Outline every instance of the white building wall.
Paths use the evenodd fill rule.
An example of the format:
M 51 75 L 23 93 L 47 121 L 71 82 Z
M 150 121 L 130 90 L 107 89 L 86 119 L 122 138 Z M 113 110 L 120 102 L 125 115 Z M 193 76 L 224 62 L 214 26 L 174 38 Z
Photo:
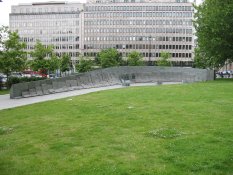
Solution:
M 104 48 L 113 47 L 118 49 L 125 58 L 128 53 L 134 50 L 137 50 L 143 54 L 145 60 L 155 61 L 159 59 L 161 51 L 167 51 L 172 53 L 172 61 L 180 61 L 191 62 L 193 58 L 192 54 L 193 50 L 193 29 L 192 25 L 193 11 L 192 3 L 163 3 L 159 2 L 157 3 L 114 3 L 108 4 L 100 3 L 86 4 L 84 12 L 84 55 L 92 55 Z
M 23 4 L 16 6 L 12 6 L 12 11 L 10 15 L 10 29 L 14 31 L 18 31 L 22 40 L 27 43 L 27 50 L 32 50 L 36 42 L 36 40 L 40 40 L 43 44 L 48 45 L 54 45 L 54 49 L 57 54 L 60 55 L 63 53 L 67 53 L 71 55 L 74 60 L 80 52 L 80 46 L 81 30 L 80 25 L 81 21 L 80 14 L 83 10 L 83 5 L 79 3 L 74 3 L 70 4 L 66 3 L 40 3 L 42 4 L 36 3 L 38 4 Z
M 73 60 L 77 59 L 79 54 L 95 56 L 101 49 L 112 47 L 117 48 L 125 58 L 129 52 L 136 50 L 142 53 L 145 60 L 157 61 L 162 50 L 172 53 L 172 61 L 192 62 L 193 58 L 193 29 L 192 24 L 193 12 L 193 8 L 191 3 L 176 3 L 179 0 L 168 0 L 162 2 L 161 0 L 150 0 L 154 2 L 136 3 L 121 3 L 116 1 L 115 3 L 102 1 L 97 3 L 95 1 L 84 4 L 78 3 L 53 2 L 45 3 L 23 4 L 16 6 L 12 6 L 12 10 L 10 16 L 10 30 L 18 30 L 23 41 L 27 42 L 27 50 L 31 52 L 37 39 L 42 41 L 42 43 L 48 45 L 52 44 L 58 54 L 67 53 L 71 55 Z

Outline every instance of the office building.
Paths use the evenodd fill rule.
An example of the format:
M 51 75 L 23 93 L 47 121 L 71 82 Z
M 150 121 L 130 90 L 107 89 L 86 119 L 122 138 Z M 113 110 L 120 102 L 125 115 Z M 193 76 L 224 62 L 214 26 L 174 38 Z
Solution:
M 71 55 L 72 59 L 76 60 L 80 53 L 85 56 L 94 57 L 100 50 L 108 48 L 116 48 L 125 58 L 133 50 L 139 51 L 143 56 L 145 61 L 154 61 L 158 60 L 162 51 L 169 51 L 172 55 L 172 60 L 176 65 L 189 66 L 192 64 L 193 56 L 193 47 L 194 45 L 192 21 L 193 17 L 193 10 L 192 3 L 185 0 L 90 0 L 85 3 L 50 2 L 44 3 L 21 4 L 16 6 L 12 6 L 12 10 L 10 16 L 10 26 L 11 30 L 18 30 L 22 40 L 27 43 L 27 51 L 32 50 L 37 39 L 41 41 L 46 45 L 52 44 L 57 54 L 67 53 Z

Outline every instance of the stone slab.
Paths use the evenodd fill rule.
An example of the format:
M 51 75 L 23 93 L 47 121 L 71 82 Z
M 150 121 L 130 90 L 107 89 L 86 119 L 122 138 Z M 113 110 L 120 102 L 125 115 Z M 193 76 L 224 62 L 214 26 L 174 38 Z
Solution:
M 170 67 L 144 66 L 123 66 L 121 67 L 115 67 L 97 70 L 85 73 L 78 74 L 66 77 L 55 79 L 49 79 L 32 82 L 22 83 L 17 84 L 13 85 L 10 91 L 10 98 L 21 98 L 23 93 L 25 97 L 37 95 L 44 95 L 53 93 L 62 92 L 73 90 L 87 88 L 85 89 L 96 87 L 102 87 L 122 84 L 121 80 L 123 75 L 128 77 L 130 84 L 135 83 L 145 83 L 168 82 L 196 82 L 201 81 L 214 80 L 214 70 L 196 69 L 192 68 Z M 29 92 L 29 94 L 26 93 Z

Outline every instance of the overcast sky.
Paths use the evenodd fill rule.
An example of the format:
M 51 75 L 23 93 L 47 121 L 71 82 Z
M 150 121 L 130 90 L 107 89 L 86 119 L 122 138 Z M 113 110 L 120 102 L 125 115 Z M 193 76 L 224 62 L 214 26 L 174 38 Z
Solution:
M 9 14 L 11 10 L 11 6 L 14 5 L 18 5 L 20 3 L 26 3 L 37 2 L 54 1 L 66 1 L 70 2 L 68 1 L 75 2 L 73 1 L 80 2 L 84 2 L 87 0 L 79 0 L 81 1 L 77 0 L 1 0 L 4 2 L 0 2 L 0 26 L 5 25 L 9 26 Z M 199 3 L 203 0 L 197 0 L 197 3 Z

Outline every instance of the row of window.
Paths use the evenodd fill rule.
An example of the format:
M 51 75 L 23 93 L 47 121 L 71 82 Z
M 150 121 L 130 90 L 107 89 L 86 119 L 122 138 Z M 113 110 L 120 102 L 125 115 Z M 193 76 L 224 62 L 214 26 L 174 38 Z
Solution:
M 191 5 L 187 6 L 176 6 L 178 5 L 172 6 L 157 6 L 153 5 L 147 6 L 120 6 L 114 5 L 116 6 L 92 6 L 88 4 L 85 8 L 85 11 L 91 12 L 92 11 L 192 11 L 193 9 L 193 7 Z M 146 5 L 148 5 L 147 3 Z
M 135 3 L 142 2 L 146 2 L 143 0 L 113 0 L 107 1 L 109 0 L 105 1 L 107 0 L 96 0 L 96 3 L 104 3 L 108 2 L 109 4 L 109 2 L 118 3 L 134 3 L 137 2 Z
M 64 54 L 67 54 L 71 57 L 78 57 L 79 56 L 79 52 L 55 52 L 56 56 L 60 57 Z
M 158 41 L 167 41 L 172 42 L 170 41 L 179 42 L 192 42 L 192 37 L 171 37 L 159 36 L 155 38 L 157 42 Z
M 85 43 L 84 48 L 85 49 L 104 49 L 108 48 L 125 49 L 158 49 L 156 50 L 161 49 L 159 50 L 163 49 L 178 50 L 192 50 L 192 45 L 158 45 L 140 44 L 113 44 L 115 45 L 109 44 L 92 44 L 86 45 Z M 71 49 L 79 49 L 79 44 L 55 44 L 53 48 L 58 50 L 61 49 L 66 50 Z M 34 49 L 34 45 L 27 44 L 27 49 Z
M 66 13 L 64 12 L 79 12 L 80 10 L 79 8 L 75 7 L 53 7 L 53 6 L 50 8 L 45 7 L 41 8 L 23 8 L 25 7 L 19 8 L 14 8 L 12 9 L 12 13 L 24 13 L 28 14 L 33 13 L 45 13 L 62 12 Z
M 147 20 L 143 19 L 139 20 L 112 20 L 105 19 L 101 20 L 85 20 L 84 23 L 85 26 L 89 26 L 104 25 L 177 25 L 188 26 L 192 26 L 192 21 L 191 19 L 187 20 L 182 19 L 176 20 Z
M 171 53 L 172 57 L 175 58 L 192 58 L 192 53 Z M 144 57 L 149 57 L 149 55 L 151 59 L 151 57 L 154 58 L 152 57 L 156 58 L 160 58 L 161 57 L 161 53 L 157 53 L 153 52 L 149 53 L 147 52 L 143 52 L 140 54 Z M 98 54 L 95 52 L 84 52 L 84 56 L 87 56 L 94 57 Z M 121 56 L 125 57 L 129 57 L 127 56 L 131 53 L 125 52 L 119 54 L 121 54 Z
M 171 28 L 139 28 L 92 28 L 88 29 L 84 29 L 84 32 L 87 33 L 94 33 L 92 34 L 101 33 L 133 33 L 181 33 L 192 34 L 192 29 L 183 29 L 177 28 L 179 29 Z
M 192 58 L 192 53 L 171 53 L 172 57 L 175 58 Z M 161 57 L 161 53 L 153 52 L 149 53 L 147 52 L 143 52 L 140 54 L 144 57 L 149 57 L 149 56 L 153 58 L 153 57 L 155 58 L 159 58 Z M 55 52 L 56 56 L 60 57 L 65 53 L 71 56 L 72 57 L 77 57 L 81 54 L 78 52 Z M 97 54 L 97 52 L 84 52 L 84 56 L 86 56 L 95 57 Z M 124 52 L 119 54 L 124 57 L 128 57 L 129 53 L 127 52 Z
M 158 41 L 171 42 L 192 42 L 192 37 L 172 37 L 158 36 L 154 37 L 146 36 L 137 36 L 125 37 L 121 37 L 115 36 L 117 37 L 111 36 L 113 37 L 85 37 L 84 41 L 97 41 L 99 39 L 98 41 L 107 41 L 111 41 L 110 39 L 112 39 L 112 41 Z M 79 36 L 59 36 L 55 37 L 51 37 L 47 38 L 48 37 L 42 38 L 44 37 L 39 38 L 39 40 L 49 42 L 69 42 L 80 41 Z M 36 39 L 32 37 L 23 37 L 22 36 L 21 41 L 26 42 L 35 42 L 38 38 Z M 108 39 L 110 40 L 105 40 Z
M 73 34 L 77 34 L 79 33 L 79 29 L 77 28 L 72 28 L 74 29 L 70 28 L 60 29 L 58 28 L 50 30 L 52 29 L 45 29 L 47 28 L 41 29 L 23 29 L 17 30 L 19 29 L 15 29 L 12 27 L 10 28 L 14 31 L 18 30 L 18 33 L 21 35 L 42 35 L 46 34 L 44 35 L 50 34 L 48 35 L 55 34 L 65 34 L 69 35 Z
M 101 28 L 103 29 L 97 28 L 95 29 L 85 29 L 84 32 L 87 33 L 94 33 L 92 34 L 101 33 L 117 33 L 121 34 L 126 33 L 140 33 L 138 34 L 147 33 L 164 33 L 183 34 L 192 34 L 192 29 L 174 28 L 124 28 L 118 29 L 120 28 L 115 29 L 107 28 L 109 29 Z M 98 38 L 97 36 L 96 38 Z
M 190 17 L 191 18 L 193 13 L 191 12 L 106 12 L 102 13 L 85 13 L 84 17 L 87 18 L 107 18 L 116 17 L 120 18 L 135 17 L 181 17 L 179 18 L 183 17 L 186 18 Z
M 21 20 L 36 19 L 68 19 L 75 18 L 75 19 L 79 18 L 79 14 L 46 14 L 42 15 L 10 15 L 10 20 Z
M 178 37 L 152 36 L 154 37 L 150 36 L 101 36 L 97 37 L 93 36 L 95 37 L 84 37 L 84 41 L 154 41 L 173 42 L 192 42 L 192 37 Z M 34 42 L 38 39 L 45 42 L 73 42 L 78 41 L 80 40 L 79 36 L 56 36 L 54 37 L 41 37 L 37 38 L 31 37 L 23 37 L 22 36 L 21 41 L 26 42 Z
M 12 22 L 10 23 L 11 27 L 39 27 L 43 26 L 48 27 L 52 27 L 69 26 L 79 26 L 79 21 L 64 20 L 62 21 L 39 21 L 29 22 L 31 21 L 25 22 Z
M 53 48 L 57 50 L 64 50 L 65 49 L 66 50 L 79 49 L 79 44 L 62 44 L 60 45 L 53 45 Z M 31 50 L 35 49 L 34 48 L 34 45 L 32 45 L 28 44 L 26 48 L 26 49 Z
M 95 3 L 134 3 L 147 2 L 145 0 L 95 0 Z M 174 2 L 181 3 L 186 3 L 189 1 L 187 0 L 177 0 Z
M 100 18 L 121 17 L 192 17 L 192 12 L 104 12 L 100 13 L 86 13 L 84 14 L 85 18 Z M 42 15 L 12 15 L 11 14 L 10 19 L 14 20 L 18 20 L 37 19 L 64 19 L 79 18 L 79 14 L 46 14 Z
M 177 42 L 192 42 L 192 37 L 174 37 L 156 36 L 124 36 L 97 36 L 99 37 L 94 36 L 92 37 L 84 37 L 84 41 L 160 41 Z
M 139 3 L 142 2 L 140 3 L 144 2 L 148 2 L 149 1 L 142 0 L 95 0 L 96 3 Z M 175 2 L 180 3 L 186 3 L 190 1 L 187 0 L 174 0 L 176 1 L 172 0 Z M 152 1 L 150 0 L 149 0 L 150 3 Z
M 136 3 L 141 2 L 146 2 L 143 0 L 95 0 L 93 1 L 94 0 L 88 2 L 95 3 L 103 3 L 101 4 L 106 3 L 104 4 L 109 3 L 127 3 L 132 2 L 133 3 L 138 2 Z
M 25 38 L 20 41 L 27 42 L 27 43 L 30 42 L 36 42 L 34 41 L 39 40 L 44 43 L 45 42 L 49 43 L 54 42 L 72 42 L 70 41 L 74 42 L 78 41 L 78 38 L 75 38 L 75 41 L 73 38 L 70 40 L 65 37 L 61 37 L 53 38 L 52 39 L 49 37 L 38 37 L 34 39 L 30 38 Z
M 41 37 L 39 40 L 41 41 L 52 42 L 70 42 L 79 41 L 79 36 L 60 36 L 56 37 L 48 37 L 50 38 L 44 37 L 46 38 Z M 38 39 L 31 37 L 23 37 L 19 39 L 23 42 L 35 42 L 37 40 L 38 40 Z
M 59 42 L 68 42 L 69 41 L 70 42 L 75 41 L 79 41 L 79 36 L 64 36 L 60 37 L 52 37 L 51 41 L 54 42 L 54 41 Z
M 161 49 L 180 50 L 192 50 L 192 45 L 165 45 L 143 44 L 85 44 L 84 47 L 84 49 L 105 49 L 109 48 L 124 49 L 158 49 L 156 50 Z
M 85 7 L 84 11 L 90 12 L 93 11 L 193 11 L 193 8 L 190 3 L 188 6 L 177 6 L 177 4 L 173 6 L 168 5 L 166 6 L 160 6 L 154 5 L 148 6 L 148 4 L 146 4 L 143 6 L 135 6 L 133 3 L 132 6 L 121 6 L 117 5 L 113 6 L 105 6 L 107 5 L 100 6 L 95 4 L 93 5 L 87 4 Z M 64 7 L 60 6 L 62 7 L 53 7 L 49 8 L 45 7 L 41 8 L 23 8 L 25 7 L 18 8 L 14 8 L 12 9 L 12 13 L 30 14 L 33 13 L 58 13 L 60 12 L 65 13 L 69 13 L 71 12 L 76 13 L 74 12 L 79 13 L 81 9 L 77 7 Z
M 60 50 L 58 49 L 79 49 L 79 44 L 64 44 L 60 45 L 56 45 L 55 44 L 54 49 Z

